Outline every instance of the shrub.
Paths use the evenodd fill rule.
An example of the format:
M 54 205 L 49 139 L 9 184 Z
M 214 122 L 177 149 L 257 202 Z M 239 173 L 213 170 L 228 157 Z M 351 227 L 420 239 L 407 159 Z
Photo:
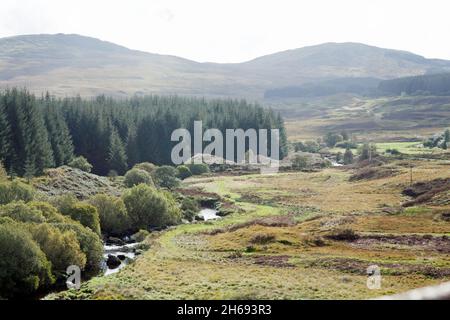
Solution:
M 153 228 L 158 228 L 177 223 L 179 221 L 181 214 L 174 200 L 169 196 L 166 193 L 160 192 L 154 188 L 143 184 L 141 184 L 126 191 L 123 198 L 132 226 L 135 230 Z
M 97 208 L 99 215 L 101 228 L 103 233 L 110 235 L 114 235 L 119 236 L 125 233 L 129 228 L 129 220 L 126 208 L 124 203 L 122 199 L 106 195 L 100 194 L 90 199 L 89 203 Z
M 307 141 L 305 142 L 300 142 L 294 143 L 294 151 L 297 152 L 301 151 L 303 152 L 314 153 L 318 153 L 321 148 L 319 144 L 317 142 L 313 141 Z
M 267 244 L 271 242 L 275 241 L 276 237 L 272 234 L 258 233 L 259 234 L 255 234 L 250 240 L 251 243 L 256 244 Z
M 374 144 L 365 143 L 365 144 L 361 146 L 358 150 L 360 157 L 359 155 L 359 160 L 361 161 L 371 159 L 377 156 L 377 152 L 376 145 Z
M 27 206 L 33 209 L 39 210 L 44 217 L 46 221 L 46 222 L 53 223 L 63 223 L 68 222 L 69 218 L 65 216 L 58 212 L 58 211 L 55 207 L 48 203 L 44 202 L 30 202 Z
M 26 184 L 21 183 L 17 181 L 11 182 L 4 182 L 0 183 L 0 204 L 7 204 L 16 201 L 21 201 L 28 202 L 33 200 L 34 195 L 34 191 L 32 187 Z
M 131 236 L 132 239 L 137 242 L 142 242 L 151 234 L 146 230 L 139 230 L 138 232 Z
M 187 166 L 183 165 L 179 166 L 178 166 L 176 170 L 177 170 L 177 174 L 176 175 L 179 179 L 183 180 L 188 178 L 192 176 L 192 174 L 190 170 Z
M 67 216 L 68 215 L 70 210 L 78 201 L 78 199 L 72 194 L 66 194 L 56 197 L 51 200 L 52 205 L 57 208 L 58 211 Z
M 28 227 L 33 238 L 39 245 L 41 249 L 45 254 L 47 258 L 52 264 L 52 270 L 54 274 L 64 274 L 68 266 L 74 265 L 78 266 L 82 269 L 84 269 L 86 262 L 86 255 L 82 252 L 75 232 L 71 230 L 66 231 L 62 231 L 46 223 L 42 224 L 33 224 Z
M 200 211 L 200 207 L 196 200 L 192 198 L 187 197 L 182 200 L 181 207 L 182 213 L 184 218 L 189 221 L 192 221 L 198 213 Z
M 89 228 L 87 228 L 78 223 L 75 222 L 71 223 L 57 223 L 52 225 L 62 231 L 73 231 L 75 234 L 80 245 L 80 248 L 87 258 L 86 263 L 86 268 L 85 270 L 89 273 L 95 274 L 100 271 L 101 263 L 103 260 L 103 246 L 100 237 Z
M 177 171 L 174 167 L 168 166 L 163 166 L 156 169 L 153 174 L 153 177 L 157 186 L 164 188 L 172 189 L 178 187 L 180 183 L 180 181 L 177 177 Z
M 130 188 L 140 184 L 153 185 L 153 182 L 151 177 L 149 173 L 146 171 L 139 169 L 131 169 L 126 173 L 124 183 L 126 187 Z
M 343 139 L 342 135 L 334 133 L 327 133 L 323 140 L 326 144 L 327 146 L 331 148 L 333 147 L 339 142 L 343 141 Z
M 94 232 L 99 235 L 101 234 L 100 223 L 99 215 L 97 209 L 91 205 L 86 203 L 78 202 L 69 208 L 69 210 L 61 213 L 68 215 L 74 220 L 80 222 L 84 226 L 90 228 Z
M 327 236 L 330 240 L 331 239 L 339 241 L 354 241 L 358 239 L 359 237 L 357 233 L 354 230 L 350 229 L 346 228 L 348 229 L 341 229 L 333 231 L 332 233 Z
M 33 223 L 42 223 L 46 221 L 45 217 L 43 216 L 42 212 L 37 209 L 28 206 L 23 202 L 15 202 L 0 207 L 0 217 L 8 217 L 18 222 Z
M 200 175 L 205 174 L 210 172 L 209 166 L 207 164 L 201 163 L 203 164 L 189 164 L 188 167 L 193 175 Z
M 303 170 L 307 168 L 309 164 L 308 158 L 304 156 L 296 155 L 292 162 L 292 165 L 293 169 L 298 170 Z
M 75 168 L 85 172 L 91 172 L 91 171 L 93 167 L 87 160 L 85 157 L 81 156 L 74 158 L 68 165 L 73 168 Z
M 133 168 L 143 170 L 150 174 L 151 174 L 156 170 L 157 166 L 151 163 L 147 162 L 143 162 L 143 163 L 136 164 Z
M 51 272 L 51 265 L 38 245 L 32 238 L 29 232 L 14 223 L 1 223 L 0 228 L 0 296 L 7 298 L 11 298 L 30 294 L 42 287 L 46 287 L 54 282 Z
M 339 148 L 348 149 L 357 149 L 358 146 L 356 142 L 348 141 L 344 141 L 336 144 L 335 147 Z
M 388 149 L 387 148 L 386 153 L 388 153 L 392 155 L 401 155 L 401 152 L 397 149 Z
M 108 173 L 108 177 L 111 181 L 115 181 L 116 180 L 118 176 L 118 172 L 115 170 L 110 170 Z

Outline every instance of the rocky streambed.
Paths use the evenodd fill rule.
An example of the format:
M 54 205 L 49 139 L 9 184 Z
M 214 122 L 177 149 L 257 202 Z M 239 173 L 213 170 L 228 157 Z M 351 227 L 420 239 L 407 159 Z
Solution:
M 138 242 L 128 241 L 128 243 L 122 244 L 107 242 L 104 246 L 104 260 L 103 265 L 104 275 L 107 276 L 113 274 L 117 272 L 133 261 L 136 257 L 142 253 L 142 249 L 143 245 L 142 242 Z

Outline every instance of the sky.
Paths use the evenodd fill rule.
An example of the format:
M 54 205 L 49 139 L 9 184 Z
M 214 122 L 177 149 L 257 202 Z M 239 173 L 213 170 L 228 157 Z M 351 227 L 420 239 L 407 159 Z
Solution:
M 175 55 L 201 62 L 241 62 L 275 52 L 328 42 L 359 42 L 386 48 L 405 50 L 431 58 L 450 59 L 450 20 L 448 16 L 450 9 L 450 0 L 297 0 L 105 0 L 2 0 L 0 7 L 0 37 L 28 34 L 54 33 L 74 33 L 106 40 L 133 49 L 155 53 Z

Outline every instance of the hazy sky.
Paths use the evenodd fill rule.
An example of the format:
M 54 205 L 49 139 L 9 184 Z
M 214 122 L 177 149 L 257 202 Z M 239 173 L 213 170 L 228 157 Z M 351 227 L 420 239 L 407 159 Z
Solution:
M 49 33 L 75 33 L 99 38 L 135 49 L 156 53 L 171 54 L 199 61 L 230 62 L 239 62 L 274 52 L 327 42 L 361 42 L 382 47 L 406 50 L 432 58 L 450 59 L 450 0 L 321 0 L 301 1 L 269 0 L 117 0 L 0 0 L 0 37 L 22 34 Z

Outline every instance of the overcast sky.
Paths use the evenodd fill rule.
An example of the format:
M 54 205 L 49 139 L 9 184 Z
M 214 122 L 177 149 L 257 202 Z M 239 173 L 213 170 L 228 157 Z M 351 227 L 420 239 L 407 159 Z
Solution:
M 279 0 L 88 0 L 0 0 L 0 37 L 24 34 L 51 33 L 75 33 L 113 42 L 131 48 L 150 52 L 175 55 L 199 61 L 228 62 L 239 62 L 274 52 L 327 42 L 360 42 L 387 48 L 407 50 L 431 58 L 450 59 L 450 0 L 324 0 L 297 1 Z

